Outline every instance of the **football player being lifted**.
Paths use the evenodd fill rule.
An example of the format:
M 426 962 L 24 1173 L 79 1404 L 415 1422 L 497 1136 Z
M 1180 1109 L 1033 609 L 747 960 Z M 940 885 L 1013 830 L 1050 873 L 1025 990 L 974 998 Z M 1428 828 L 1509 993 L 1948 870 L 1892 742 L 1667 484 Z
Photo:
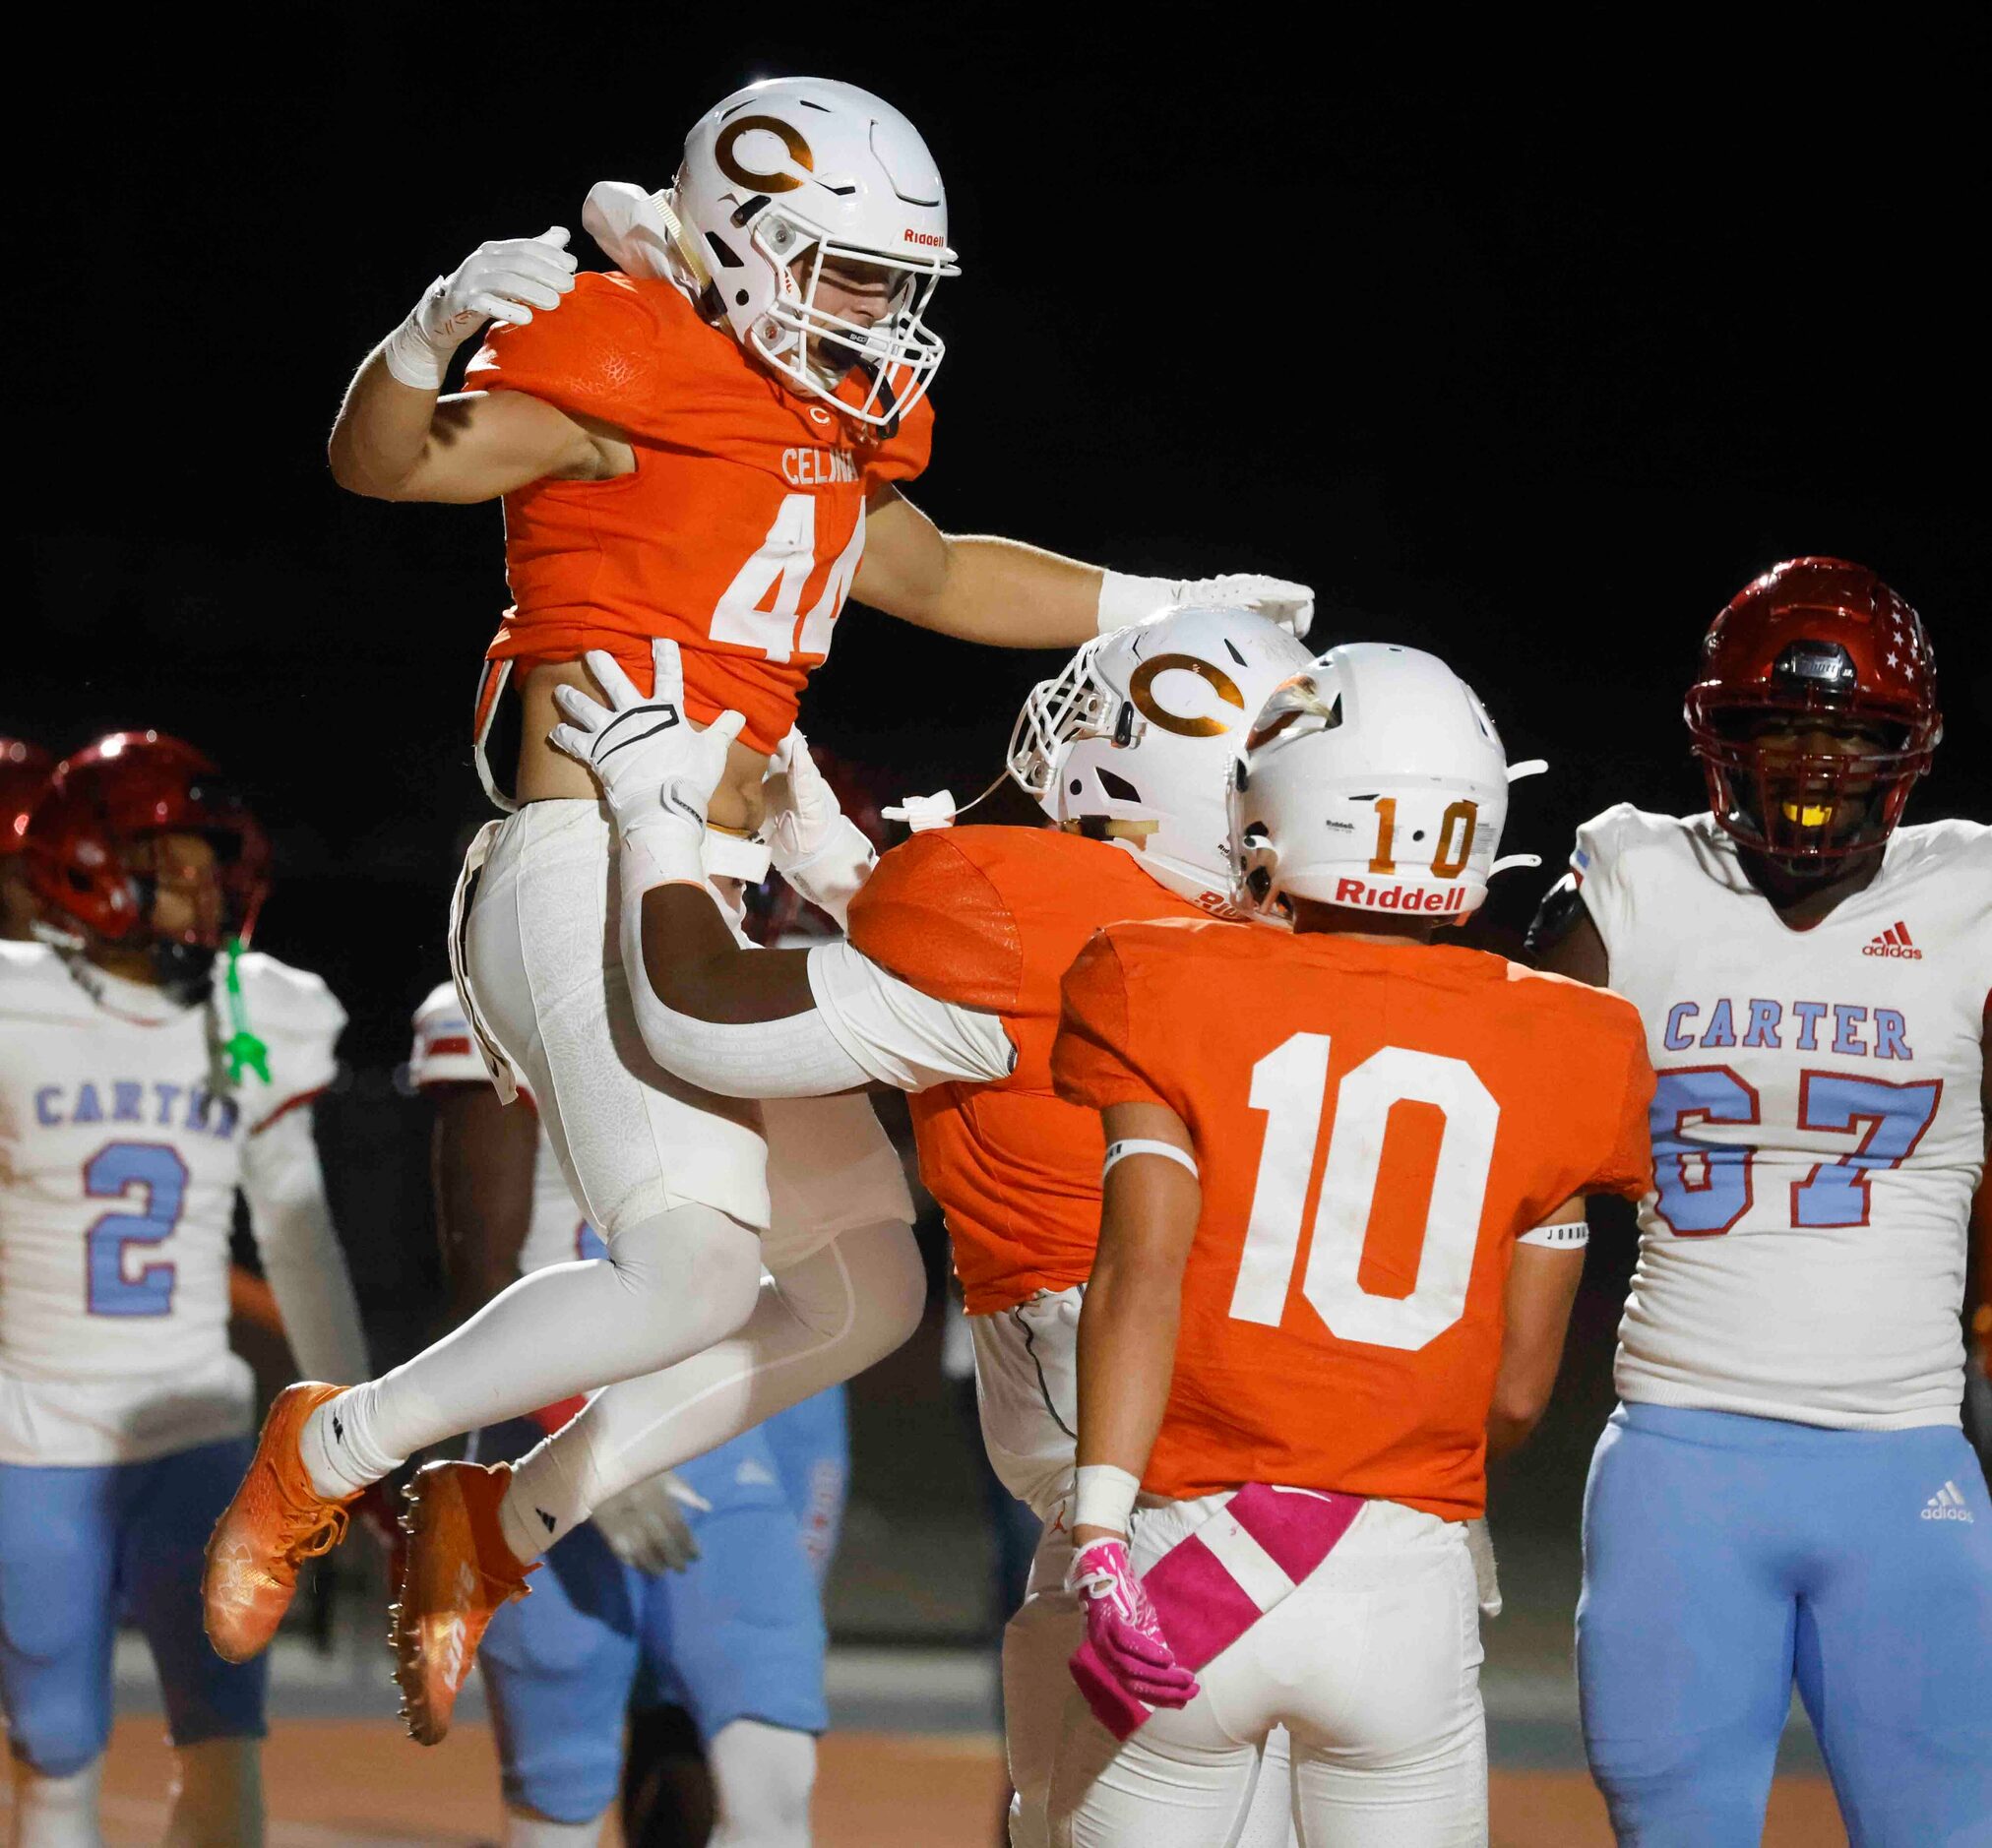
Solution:
M 1105 1211 L 1080 1329 L 1073 1579 L 1087 1620 L 1051 1793 L 1052 1841 L 1062 1848 L 1224 1848 L 1250 1799 L 1259 1745 L 1276 1723 L 1290 1731 L 1294 1818 L 1304 1842 L 1347 1848 L 1459 1848 L 1487 1841 L 1487 1777 L 1469 1521 L 1483 1509 L 1485 1457 L 1519 1444 L 1547 1405 L 1583 1263 L 1585 1194 L 1644 1191 L 1651 1077 L 1637 1015 L 1620 1001 L 1439 940 L 1483 899 L 1499 847 L 1511 770 L 1480 702 L 1439 659 L 1411 648 L 1364 643 L 1336 648 L 1275 694 L 1257 720 L 1230 796 L 1235 893 L 1255 925 L 1170 920 L 1115 925 L 1094 938 L 1067 974 L 1052 1072 L 1060 1095 L 1101 1115 Z
M 266 846 L 253 817 L 199 752 L 153 731 L 111 734 L 59 765 L 28 822 L 22 857 L 40 908 L 39 943 L 0 943 L 0 1684 L 16 1772 L 15 1837 L 28 1848 L 97 1843 L 96 1779 L 112 1717 L 112 1645 L 120 1621 L 132 1621 L 151 1644 L 177 1757 L 177 1786 L 163 1839 L 209 1845 L 262 1840 L 258 1760 L 267 1672 L 218 1660 L 201 1636 L 197 1596 L 203 1544 L 250 1455 L 252 1378 L 228 1344 L 230 1229 L 239 1190 L 294 1354 L 310 1370 L 365 1367 L 360 1324 L 314 1145 L 311 1098 L 331 1080 L 343 1013 L 319 978 L 242 949 L 265 891 Z
M 1709 810 L 1683 819 L 1618 805 L 1580 829 L 1570 878 L 1547 898 L 1532 933 L 1544 966 L 1618 990 L 1640 1008 L 1658 1079 L 1651 1129 L 1656 1190 L 1642 1202 L 1639 1263 L 1619 1332 L 1616 1410 L 1597 1446 L 1587 1494 L 1579 1669 L 1587 1754 L 1621 1838 L 1656 1848 L 1722 1848 L 1758 1840 L 1794 1680 L 1817 1732 L 1852 1840 L 1872 1844 L 1992 1841 L 1992 1509 L 1960 1424 L 1969 1206 L 1983 1167 L 1986 1006 L 1992 987 L 1992 830 L 1962 821 L 1898 825 L 1941 736 L 1930 645 L 1916 612 L 1871 572 L 1831 558 L 1781 563 L 1742 590 L 1709 629 L 1685 717 L 1709 789 Z
M 345 1501 L 426 1443 L 684 1358 L 736 1331 L 756 1311 L 764 1261 L 780 1288 L 762 1313 L 816 1323 L 809 1390 L 847 1377 L 904 1339 L 918 1314 L 923 1278 L 905 1226 L 858 1210 L 893 1154 L 862 1097 L 798 1105 L 784 1125 L 668 1078 L 644 1056 L 616 949 L 612 886 L 649 886 L 646 867 L 616 856 L 590 772 L 547 746 L 556 688 L 588 685 L 583 652 L 600 647 L 647 684 L 654 638 L 680 644 L 689 719 L 719 728 L 727 766 L 708 809 L 704 868 L 730 895 L 767 871 L 762 785 L 848 593 L 900 619 L 966 639 L 1013 647 L 1068 646 L 1197 594 L 1269 608 L 1304 627 L 1312 602 L 1305 587 L 1252 577 L 1192 585 L 1119 575 L 1003 539 L 945 536 L 900 491 L 926 464 L 934 420 L 928 390 L 944 349 L 925 319 L 936 286 L 956 270 L 941 180 L 923 141 L 892 105 L 846 85 L 793 78 L 731 95 L 693 127 L 674 186 L 654 196 L 620 184 L 595 188 L 585 219 L 623 269 L 577 276 L 562 232 L 484 245 L 435 284 L 356 375 L 331 440 L 335 475 L 354 491 L 399 500 L 504 501 L 512 607 L 489 650 L 476 726 L 486 781 L 512 811 L 471 848 L 452 950 L 474 1026 L 505 1090 L 528 1089 L 612 1262 L 527 1276 L 440 1345 L 331 1405 L 333 1386 L 301 1386 L 273 1412 L 259 1475 L 226 1520 L 209 1587 L 210 1635 L 233 1658 L 263 1647 L 291 1595 L 297 1560 Z M 770 1146 L 815 1222 L 768 1242 Z M 456 397 L 439 396 L 453 352 L 488 321 L 496 323 Z M 487 1513 L 426 1504 L 423 1519 L 466 1521 Z M 514 761 L 489 761 L 509 728 Z
M 701 867 L 704 805 L 725 770 L 718 738 L 677 721 L 677 665 L 665 643 L 651 697 L 601 660 L 609 706 L 564 694 L 574 720 L 560 737 L 599 776 L 625 851 L 650 869 L 651 890 L 629 894 L 624 942 L 638 1019 L 652 1052 L 684 1080 L 733 1095 L 788 1098 L 881 1085 L 908 1091 L 923 1179 L 943 1206 L 970 1316 L 984 1434 L 996 1472 L 1046 1523 L 1026 1605 L 1006 1631 L 1004 1670 L 1015 1842 L 1039 1845 L 1067 1659 L 1082 1637 L 1077 1604 L 1064 1587 L 1073 1470 L 1073 1339 L 1098 1227 L 1101 1145 L 1097 1117 L 1054 1096 L 1049 1066 L 1061 975 L 1093 931 L 1111 922 L 1160 916 L 1194 919 L 1225 904 L 1223 784 L 1250 711 L 1310 658 L 1306 647 L 1271 622 L 1243 610 L 1184 609 L 1089 643 L 1025 704 L 1009 766 L 1055 827 L 960 827 L 918 833 L 870 867 L 805 752 L 790 762 L 791 806 L 778 817 L 807 895 L 848 926 L 848 938 L 801 951 L 742 951 Z M 768 1415 L 796 1391 L 788 1359 L 806 1331 L 731 1340 L 659 1376 L 609 1387 L 567 1430 L 518 1466 L 507 1496 L 528 1517 L 505 1527 L 564 1534 L 630 1480 L 701 1451 L 742 1422 Z M 491 1588 L 515 1583 L 521 1560 L 431 1545 L 416 1536 L 407 1586 L 426 1623 L 478 1625 Z M 1243 1839 L 1254 1848 L 1282 1848 L 1288 1837 L 1282 1773 L 1266 1779 L 1266 1814 Z

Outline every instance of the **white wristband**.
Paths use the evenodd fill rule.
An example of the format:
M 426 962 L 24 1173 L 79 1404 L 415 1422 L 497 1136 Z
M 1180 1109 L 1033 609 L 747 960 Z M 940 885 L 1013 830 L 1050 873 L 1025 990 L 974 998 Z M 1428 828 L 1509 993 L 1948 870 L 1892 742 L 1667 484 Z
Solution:
M 1102 1179 L 1122 1160 L 1137 1154 L 1154 1154 L 1170 1160 L 1185 1168 L 1194 1178 L 1200 1178 L 1200 1171 L 1193 1155 L 1175 1145 L 1158 1140 L 1129 1138 L 1117 1140 L 1106 1147 L 1102 1170 Z
M 387 339 L 381 349 L 383 360 L 392 376 L 410 389 L 440 392 L 456 346 L 455 342 L 441 350 L 421 323 L 422 310 L 437 292 L 446 286 L 446 278 L 438 276 L 401 325 Z
M 1520 1235 L 1518 1243 L 1531 1246 L 1570 1249 L 1578 1249 L 1588 1245 L 1589 1231 L 1587 1221 L 1580 1221 L 1540 1225 Z
M 1133 576 L 1105 570 L 1098 597 L 1096 624 L 1099 633 L 1106 634 L 1152 618 L 1175 606 L 1182 593 L 1182 582 L 1156 578 Z
M 1113 1465 L 1080 1465 L 1077 1470 L 1077 1484 L 1072 1513 L 1072 1526 L 1095 1526 L 1126 1534 L 1140 1484 L 1138 1477 Z

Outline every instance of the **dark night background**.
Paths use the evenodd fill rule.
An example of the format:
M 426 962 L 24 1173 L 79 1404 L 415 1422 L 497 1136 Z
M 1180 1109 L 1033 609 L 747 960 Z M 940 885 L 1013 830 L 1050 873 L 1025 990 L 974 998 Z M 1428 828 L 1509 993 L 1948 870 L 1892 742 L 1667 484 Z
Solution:
M 408 1112 L 388 1086 L 413 1003 L 444 973 L 443 923 L 460 832 L 483 813 L 466 739 L 476 663 L 505 601 L 497 508 L 385 507 L 336 490 L 322 448 L 345 379 L 429 281 L 484 238 L 574 227 L 593 180 L 667 181 L 691 119 L 741 81 L 808 69 L 878 89 L 922 126 L 946 177 L 964 275 L 940 291 L 937 460 L 912 497 L 947 528 L 1006 533 L 1125 569 L 1187 576 L 1253 568 L 1310 581 L 1321 596 L 1314 639 L 1400 638 L 1440 650 L 1481 690 L 1517 757 L 1547 756 L 1554 774 L 1521 786 L 1506 844 L 1550 864 L 1503 881 L 1486 929 L 1511 942 L 1585 817 L 1618 799 L 1684 809 L 1701 800 L 1678 713 L 1700 633 L 1728 595 L 1780 556 L 1820 550 L 1869 563 L 1920 609 L 1934 635 L 1951 736 L 1910 814 L 1992 816 L 1981 721 L 1992 671 L 1982 613 L 1986 355 L 1983 22 L 1794 40 L 1642 11 L 1532 37 L 1458 31 L 1425 10 L 1390 33 L 1326 10 L 1149 10 L 1115 31 L 1079 12 L 879 9 L 812 36 L 679 10 L 648 30 L 592 8 L 455 15 L 332 13 L 287 48 L 226 30 L 88 48 L 89 92 L 45 77 L 46 119 L 16 158 L 8 546 L 14 560 L 0 728 L 65 750 L 111 726 L 158 725 L 200 742 L 251 787 L 280 855 L 260 944 L 326 974 L 350 1010 L 351 1136 L 380 1138 Z M 1054 663 L 932 639 L 853 605 L 803 708 L 812 737 L 919 790 L 987 781 L 1024 690 Z M 1611 1292 L 1593 1290 L 1586 1377 L 1599 1386 Z M 417 1170 L 392 1209 L 342 1218 L 365 1242 L 420 1188 Z M 1543 1443 L 1581 1455 L 1596 1426 L 1588 1413 Z

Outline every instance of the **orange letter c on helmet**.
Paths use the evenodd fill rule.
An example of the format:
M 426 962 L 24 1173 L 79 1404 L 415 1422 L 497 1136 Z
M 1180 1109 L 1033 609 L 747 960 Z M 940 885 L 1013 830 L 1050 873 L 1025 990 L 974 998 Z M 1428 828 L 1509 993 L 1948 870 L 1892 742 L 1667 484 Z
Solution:
M 1174 735 L 1193 737 L 1218 736 L 1232 728 L 1227 722 L 1212 717 L 1189 717 L 1166 710 L 1152 693 L 1152 683 L 1161 672 L 1186 671 L 1204 679 L 1223 702 L 1243 711 L 1244 699 L 1232 678 L 1220 668 L 1198 657 L 1172 652 L 1143 662 L 1130 680 L 1130 697 L 1137 709 L 1152 722 Z

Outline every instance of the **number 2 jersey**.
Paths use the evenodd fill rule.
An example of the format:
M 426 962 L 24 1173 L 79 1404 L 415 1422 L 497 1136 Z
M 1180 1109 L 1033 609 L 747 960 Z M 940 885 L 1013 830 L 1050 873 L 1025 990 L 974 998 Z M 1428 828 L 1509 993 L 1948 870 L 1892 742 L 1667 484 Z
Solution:
M 1497 956 L 1452 946 L 1366 943 L 1332 935 L 1282 935 L 1261 926 L 1202 922 L 1119 925 L 1096 936 L 1067 975 L 1053 1069 L 1060 1094 L 1095 1109 L 1131 1102 L 1165 1104 L 1189 1127 L 1199 1161 L 1204 1204 L 1184 1276 L 1170 1398 L 1142 1485 L 1149 1494 L 1184 1500 L 1259 1482 L 1392 1500 L 1450 1520 L 1477 1516 L 1484 1504 L 1484 1430 L 1501 1354 L 1506 1286 L 1516 1241 L 1579 1194 L 1641 1195 L 1648 1187 L 1647 1116 L 1653 1084 L 1638 1015 L 1616 995 L 1529 972 Z
M 708 324 L 673 283 L 611 273 L 583 273 L 561 305 L 519 328 L 495 326 L 467 368 L 466 391 L 518 390 L 575 416 L 614 426 L 626 434 L 637 458 L 633 473 L 608 481 L 539 479 L 504 497 L 508 576 L 514 603 L 487 653 L 493 661 L 574 660 L 594 647 L 611 652 L 642 688 L 650 686 L 652 638 L 668 637 L 681 644 L 688 709 L 703 724 L 729 707 L 746 714 L 745 743 L 768 754 L 791 726 L 808 672 L 823 660 L 863 550 L 867 497 L 881 485 L 919 475 L 930 454 L 933 409 L 923 399 L 889 437 L 840 416 L 821 400 L 789 390 L 746 354 L 728 332 Z
M 1581 828 L 1571 867 L 1608 955 L 1608 981 L 1643 1014 L 1658 1081 L 1651 1117 L 1656 1189 L 1641 1204 L 1641 1255 L 1621 1327 L 1615 1380 L 1621 1398 L 1860 1430 L 1960 1423 L 1963 1359 L 1961 1322 L 1970 1204 L 1983 1168 L 1982 1045 L 1992 985 L 1992 830 L 1957 820 L 1898 829 L 1872 884 L 1808 930 L 1789 928 L 1746 878 L 1735 848 L 1711 815 L 1674 819 L 1619 805 Z
M 320 978 L 254 953 L 238 961 L 248 1027 L 267 1044 L 270 1078 L 229 1079 L 213 1008 L 179 1005 L 157 989 L 111 976 L 40 945 L 0 943 L 0 1463 L 84 1465 L 129 1462 L 241 1435 L 251 1420 L 250 1369 L 228 1347 L 230 1235 L 237 1188 L 255 1192 L 258 1133 L 325 1087 L 337 1071 L 334 1048 L 346 1016 Z

